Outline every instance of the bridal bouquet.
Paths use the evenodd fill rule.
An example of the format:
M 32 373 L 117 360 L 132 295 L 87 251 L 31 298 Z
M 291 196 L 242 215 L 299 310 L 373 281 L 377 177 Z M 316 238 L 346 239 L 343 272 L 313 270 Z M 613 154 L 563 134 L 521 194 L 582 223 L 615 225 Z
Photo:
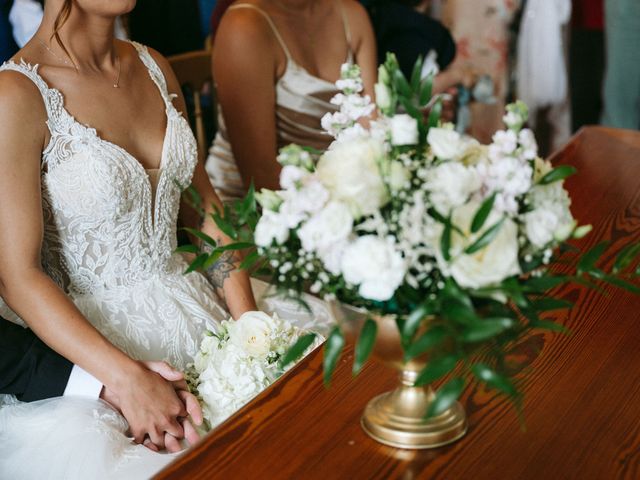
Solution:
M 344 65 L 337 86 L 343 91 L 331 100 L 341 109 L 324 117 L 321 125 L 336 139 L 324 153 L 294 144 L 281 149 L 278 160 L 282 167 L 279 191 L 263 190 L 254 197 L 263 209 L 258 221 L 253 221 L 254 191 L 215 220 L 244 245 L 255 244 L 256 250 L 247 257 L 247 265 L 261 260 L 281 293 L 298 298 L 304 290 L 360 308 L 374 314 L 395 316 L 406 361 L 428 352 L 431 359 L 415 381 L 420 386 L 456 372 L 437 392 L 428 414 L 435 415 L 447 409 L 459 397 L 468 379 L 475 379 L 521 403 L 516 381 L 510 376 L 509 357 L 516 342 L 534 329 L 564 330 L 548 318 L 547 312 L 571 307 L 571 303 L 548 290 L 572 282 L 597 287 L 596 282 L 606 282 L 637 292 L 637 271 L 631 270 L 640 246 L 629 245 L 606 270 L 599 265 L 607 246 L 604 242 L 583 253 L 568 241 L 586 236 L 591 226 L 579 226 L 570 211 L 571 200 L 562 182 L 576 171 L 572 166 L 554 166 L 539 157 L 533 132 L 526 128 L 528 107 L 519 101 L 506 107 L 504 130 L 497 131 L 488 146 L 455 132 L 454 126 L 440 121 L 441 101 L 431 95 L 432 79 L 421 79 L 419 61 L 410 80 L 403 76 L 393 55 L 379 68 L 379 82 L 375 87 L 377 106 L 362 93 L 363 85 L 357 65 Z M 354 374 L 360 369 L 375 344 L 376 324 L 370 318 L 362 328 L 355 352 Z M 329 381 L 345 342 L 340 325 L 334 328 L 325 345 L 325 379 Z M 559 270 L 551 265 L 567 264 Z
M 211 428 L 221 423 L 271 384 L 289 368 L 293 359 L 286 356 L 286 352 L 303 336 L 301 331 L 276 315 L 272 316 L 262 312 L 247 312 L 236 321 L 232 320 L 224 321 L 218 332 L 208 332 L 202 340 L 199 350 L 187 375 L 191 390 L 197 394 L 202 404 L 204 416 Z M 320 337 L 315 337 L 313 342 L 306 349 L 307 353 L 320 342 Z

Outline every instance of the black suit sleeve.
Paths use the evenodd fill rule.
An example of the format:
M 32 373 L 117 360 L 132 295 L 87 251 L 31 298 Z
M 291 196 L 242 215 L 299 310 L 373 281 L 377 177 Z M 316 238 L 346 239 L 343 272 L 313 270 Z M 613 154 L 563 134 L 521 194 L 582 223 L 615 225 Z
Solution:
M 0 393 L 16 395 L 19 400 L 29 402 L 63 395 L 70 376 L 73 364 L 49 348 L 30 330 L 14 324 L 0 317 Z

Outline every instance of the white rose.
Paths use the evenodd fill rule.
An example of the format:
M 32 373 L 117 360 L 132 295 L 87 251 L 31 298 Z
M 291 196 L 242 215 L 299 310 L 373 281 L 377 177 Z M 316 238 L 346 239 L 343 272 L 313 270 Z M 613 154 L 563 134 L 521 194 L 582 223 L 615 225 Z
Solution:
M 365 298 L 377 301 L 385 301 L 390 299 L 403 281 L 406 271 L 405 263 L 401 255 L 396 250 L 392 241 L 388 239 L 382 239 L 373 235 L 367 235 L 358 238 L 346 248 L 342 258 L 341 269 L 346 282 L 359 286 L 359 294 Z
M 396 146 L 407 145 L 414 145 L 418 144 L 419 139 L 418 124 L 416 119 L 407 114 L 397 114 L 392 117 L 390 121 L 391 131 L 391 143 Z
M 334 142 L 319 160 L 317 167 L 317 174 L 319 179 L 329 191 L 333 200 L 342 201 L 347 205 L 356 220 L 362 216 L 371 214 L 381 208 L 388 200 L 388 194 L 380 172 L 378 162 L 386 161 L 385 156 L 384 143 L 373 139 L 361 138 L 343 142 Z
M 460 234 L 454 230 L 452 234 L 450 251 L 451 259 L 448 263 L 438 248 L 436 252 L 436 257 L 440 268 L 446 275 L 450 275 L 462 288 L 480 288 L 497 284 L 509 277 L 521 273 L 518 261 L 518 227 L 510 218 L 505 219 L 496 237 L 484 248 L 472 254 L 464 254 L 464 249 L 469 246 L 500 219 L 500 215 L 494 210 L 488 217 L 483 228 L 474 234 L 470 233 L 471 222 L 481 204 L 477 202 L 470 202 L 453 210 L 452 215 L 452 221 L 465 235 Z
M 454 130 L 446 128 L 435 128 L 431 127 L 427 136 L 427 141 L 430 146 L 433 153 L 436 157 L 445 160 L 450 159 L 454 160 L 460 158 L 464 153 L 467 148 L 468 144 L 459 133 Z
M 374 88 L 377 106 L 382 110 L 390 109 L 392 103 L 391 94 L 389 87 L 384 84 L 379 82 L 375 84 Z
M 256 226 L 254 234 L 254 240 L 257 246 L 262 247 L 270 247 L 275 240 L 276 244 L 281 245 L 285 243 L 289 237 L 289 229 L 280 214 L 270 211 L 265 211 Z
M 351 234 L 354 220 L 346 205 L 340 202 L 333 201 L 327 204 L 323 209 L 308 220 L 298 231 L 298 235 L 301 241 L 304 250 L 311 252 L 328 249 L 334 244 L 344 241 Z
M 276 325 L 272 317 L 264 312 L 256 311 L 249 311 L 241 315 L 239 319 L 230 326 L 229 335 L 229 342 L 235 345 L 251 356 L 257 358 L 265 358 L 271 350 L 271 336 L 274 331 Z
M 462 164 L 457 162 L 445 162 L 431 169 L 425 182 L 424 186 L 430 193 L 431 202 L 440 213 L 447 215 L 452 208 L 459 206 L 466 202 L 471 195 L 481 188 L 481 181 L 475 168 L 471 167 L 466 167 Z

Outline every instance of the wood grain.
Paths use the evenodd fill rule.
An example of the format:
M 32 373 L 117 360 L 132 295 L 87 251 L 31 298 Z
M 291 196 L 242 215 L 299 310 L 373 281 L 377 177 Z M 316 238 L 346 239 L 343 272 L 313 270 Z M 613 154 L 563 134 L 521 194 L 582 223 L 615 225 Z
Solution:
M 526 428 L 524 432 L 512 407 L 492 392 L 470 387 L 462 399 L 469 415 L 470 430 L 457 444 L 429 451 L 398 450 L 378 444 L 363 434 L 358 422 L 365 403 L 376 394 L 391 389 L 395 383 L 395 373 L 378 364 L 368 364 L 356 379 L 350 377 L 351 349 L 341 362 L 330 390 L 322 386 L 321 350 L 314 352 L 298 366 L 157 476 L 161 479 L 263 478 L 344 479 L 428 478 L 451 479 L 640 479 L 640 299 L 628 293 L 608 288 L 606 297 L 577 287 L 565 288 L 560 295 L 578 302 L 572 312 L 556 318 L 572 330 L 570 335 L 535 333 L 518 346 L 528 373 L 524 380 Z M 580 172 L 566 182 L 573 199 L 573 213 L 581 222 L 594 224 L 594 231 L 581 244 L 586 248 L 605 238 L 617 245 L 640 238 L 640 133 L 593 127 L 582 130 L 552 161 L 574 165 Z

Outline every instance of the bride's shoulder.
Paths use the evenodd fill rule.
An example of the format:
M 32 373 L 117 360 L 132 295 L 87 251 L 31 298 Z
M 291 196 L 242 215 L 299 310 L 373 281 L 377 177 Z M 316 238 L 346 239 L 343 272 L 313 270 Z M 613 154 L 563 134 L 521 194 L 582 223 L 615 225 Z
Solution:
M 46 118 L 46 111 L 41 92 L 35 82 L 35 78 L 36 67 L 23 62 L 14 62 L 19 68 L 4 68 L 0 69 L 0 111 L 2 116 L 8 115 L 13 118 L 19 118 L 23 120 L 33 119 L 41 120 L 43 116 Z

